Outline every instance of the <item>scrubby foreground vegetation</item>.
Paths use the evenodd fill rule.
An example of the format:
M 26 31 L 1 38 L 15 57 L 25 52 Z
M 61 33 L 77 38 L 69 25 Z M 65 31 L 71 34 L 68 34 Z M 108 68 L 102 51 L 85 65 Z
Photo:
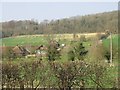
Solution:
M 38 88 L 56 88 L 62 90 L 72 90 L 72 88 L 102 88 L 117 88 L 117 71 L 116 73 L 117 68 L 116 66 L 114 67 L 110 67 L 107 63 L 99 62 L 94 62 L 76 61 L 72 61 L 62 62 L 56 61 L 52 62 L 46 61 L 33 60 L 29 62 L 27 61 L 23 61 L 20 63 L 10 62 L 12 61 L 6 62 L 8 63 L 3 62 L 3 66 L 2 70 L 3 70 L 2 78 L 3 76 L 2 87 L 7 88 L 12 88 L 10 89 L 17 88 L 21 88 L 22 90 L 25 88 L 32 88 L 32 90 L 36 90 Z

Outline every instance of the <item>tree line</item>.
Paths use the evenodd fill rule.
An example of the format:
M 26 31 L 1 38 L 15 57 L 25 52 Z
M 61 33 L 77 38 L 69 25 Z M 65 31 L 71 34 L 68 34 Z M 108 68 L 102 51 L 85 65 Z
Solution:
M 43 34 L 50 34 L 67 33 L 88 33 L 99 32 L 103 32 L 108 29 L 109 30 L 113 33 L 117 33 L 118 23 L 118 16 L 117 11 L 113 11 L 111 12 L 107 12 L 95 14 L 92 15 L 78 16 L 67 18 L 55 20 L 50 20 L 52 21 L 45 20 L 39 23 L 39 22 L 33 19 L 33 20 L 23 20 L 16 21 L 14 20 L 6 22 L 2 22 L 0 23 L 2 27 L 1 30 L 2 35 L 0 35 L 0 36 L 4 38 L 4 37 L 8 37 L 22 35 L 26 35 Z

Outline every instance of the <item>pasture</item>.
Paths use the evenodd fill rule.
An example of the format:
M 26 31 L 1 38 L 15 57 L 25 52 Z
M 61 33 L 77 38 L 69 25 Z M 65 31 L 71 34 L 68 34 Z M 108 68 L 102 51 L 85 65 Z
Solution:
M 41 36 L 39 37 L 35 37 L 29 36 L 31 37 L 25 36 L 27 37 L 11 37 L 2 39 L 2 45 L 5 46 L 11 46 L 22 45 L 22 46 L 26 45 L 30 45 L 34 46 L 39 45 L 42 43 L 42 44 L 46 44 L 47 42 L 45 38 Z
M 60 43 L 64 43 L 68 44 L 72 39 L 73 41 L 73 34 L 64 34 L 63 36 L 60 34 L 57 35 L 57 34 L 53 36 L 49 36 L 45 35 L 47 36 L 39 35 L 30 35 L 18 36 L 14 37 L 4 38 L 1 40 L 0 38 L 0 45 L 7 46 L 13 46 L 20 45 L 25 46 L 29 45 L 33 46 L 37 46 L 42 45 L 40 44 L 46 45 L 49 39 L 52 38 L 60 41 Z M 120 37 L 117 35 L 112 35 L 113 46 L 118 47 L 118 40 Z M 104 39 L 103 42 L 103 44 L 107 47 L 108 47 L 110 42 L 109 37 L 108 39 Z M 89 36 L 86 36 L 86 38 L 93 37 L 97 36 L 96 35 L 94 32 L 92 36 L 92 34 L 89 35 L 89 34 L 78 34 L 80 38 L 80 35 L 87 35 Z M 86 46 L 92 42 L 87 41 L 89 42 L 84 42 L 84 43 Z
M 120 38 L 120 36 L 118 35 L 112 35 L 112 41 L 113 47 L 118 47 L 119 49 L 118 41 Z M 103 44 L 107 47 L 110 46 L 110 38 L 103 40 Z

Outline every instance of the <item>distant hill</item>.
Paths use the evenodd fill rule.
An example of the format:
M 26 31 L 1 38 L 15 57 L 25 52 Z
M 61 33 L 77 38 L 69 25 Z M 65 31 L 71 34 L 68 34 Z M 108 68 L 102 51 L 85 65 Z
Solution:
M 45 34 L 50 33 L 48 34 L 61 33 L 89 33 L 100 32 L 104 32 L 105 30 L 109 30 L 113 32 L 111 33 L 117 33 L 118 27 L 118 11 L 114 11 L 110 12 L 107 12 L 95 14 L 82 16 L 78 16 L 67 18 L 62 19 L 58 20 L 50 20 L 52 21 L 44 20 L 43 22 L 39 23 L 38 22 L 34 20 L 14 21 L 2 22 L 0 23 L 2 26 L 2 37 L 8 37 L 22 35 L 28 35 L 41 34 Z

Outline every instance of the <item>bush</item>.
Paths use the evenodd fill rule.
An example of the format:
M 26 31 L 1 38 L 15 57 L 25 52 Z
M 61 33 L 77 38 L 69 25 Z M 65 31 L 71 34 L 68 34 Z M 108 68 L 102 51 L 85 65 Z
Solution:
M 60 89 L 61 90 L 72 90 L 72 87 L 75 87 L 73 86 L 81 88 L 85 87 L 85 84 L 83 83 L 84 79 L 88 74 L 89 70 L 88 72 L 88 67 L 86 67 L 86 63 L 84 62 L 79 61 L 77 62 L 71 62 L 70 61 L 62 63 L 56 62 L 51 63 L 51 67 L 55 75 L 55 76 L 58 80 L 57 82 Z
M 57 44 L 53 41 L 54 42 L 50 42 L 48 46 L 47 55 L 47 59 L 50 61 L 54 61 L 60 59 L 60 55 L 61 57 L 60 52 L 58 49 L 58 48 Z
M 68 53 L 68 60 L 74 61 L 75 59 L 75 55 L 73 50 L 70 50 Z
M 79 60 L 84 60 L 84 58 L 88 52 L 83 45 L 83 43 L 79 42 L 74 48 L 75 57 Z
M 73 61 L 63 62 L 53 61 L 55 62 L 39 61 L 34 60 L 32 61 L 21 62 L 21 64 L 17 64 L 13 62 L 4 62 L 2 66 L 2 87 L 13 89 L 14 88 L 19 88 L 22 90 L 25 88 L 32 88 L 32 90 L 37 90 L 37 88 L 53 88 L 53 87 L 66 90 L 66 89 L 71 90 L 72 86 L 74 88 L 78 87 L 79 88 L 87 88 L 85 87 L 92 88 L 101 88 L 110 87 L 110 88 L 114 86 L 115 88 L 117 85 L 117 84 L 115 80 L 118 73 L 117 72 L 117 68 L 115 67 L 108 67 L 110 66 L 106 63 L 100 62 L 99 63 L 95 61 L 93 62 L 87 63 L 84 61 Z M 111 74 L 114 72 L 114 75 Z
M 16 56 L 14 52 L 13 52 L 11 47 L 5 47 L 3 48 L 2 57 L 4 58 L 11 59 L 16 58 Z
M 2 66 L 2 89 L 5 85 L 7 89 L 8 88 L 12 88 L 10 87 L 15 88 L 17 86 L 19 86 L 20 73 L 19 66 L 20 65 L 10 62 L 6 62 L 8 63 L 3 63 Z

